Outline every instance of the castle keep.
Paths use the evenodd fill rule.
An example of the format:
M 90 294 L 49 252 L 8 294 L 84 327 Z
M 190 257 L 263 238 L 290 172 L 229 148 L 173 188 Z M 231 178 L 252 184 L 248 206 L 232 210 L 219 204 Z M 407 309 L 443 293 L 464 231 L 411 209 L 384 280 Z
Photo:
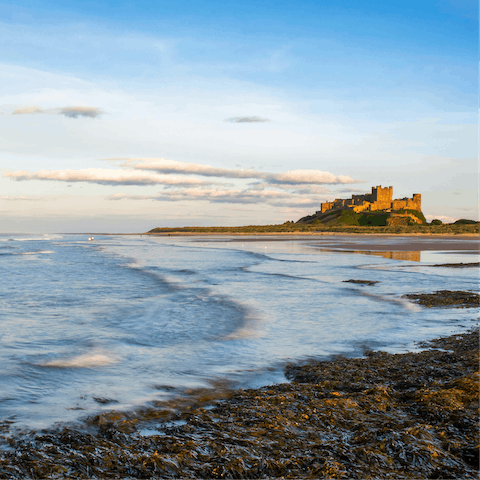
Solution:
M 352 209 L 357 213 L 365 211 L 373 211 L 384 210 L 388 211 L 406 209 L 421 211 L 421 194 L 413 194 L 413 198 L 393 199 L 393 186 L 383 188 L 380 186 L 372 187 L 372 193 L 363 195 L 352 195 L 352 199 L 336 199 L 332 202 L 321 203 L 321 211 L 316 213 L 324 213 L 331 210 L 342 209 Z

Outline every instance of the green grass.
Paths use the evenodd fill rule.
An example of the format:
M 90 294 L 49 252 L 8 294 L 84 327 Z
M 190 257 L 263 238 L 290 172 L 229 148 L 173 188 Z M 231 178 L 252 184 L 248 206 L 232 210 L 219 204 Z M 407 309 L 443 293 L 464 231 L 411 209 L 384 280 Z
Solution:
M 473 221 L 475 220 L 464 219 L 460 219 L 454 222 L 454 223 L 458 225 L 471 225 L 476 224 L 478 227 L 479 222 Z
M 372 212 L 363 212 L 357 213 L 350 209 L 343 209 L 341 210 L 337 210 L 329 211 L 323 214 L 308 216 L 299 220 L 299 223 L 306 224 L 350 225 L 351 226 L 386 226 L 389 213 L 384 211 Z M 408 213 L 416 217 L 424 224 L 427 224 L 425 217 L 421 211 L 406 209 L 403 209 L 392 212 L 402 214 Z M 412 218 L 409 223 L 413 224 L 414 222 Z
M 421 220 L 424 225 L 428 223 L 427 222 L 422 212 L 420 211 L 409 209 L 401 209 L 393 212 L 394 213 L 408 213 L 413 215 L 419 219 Z

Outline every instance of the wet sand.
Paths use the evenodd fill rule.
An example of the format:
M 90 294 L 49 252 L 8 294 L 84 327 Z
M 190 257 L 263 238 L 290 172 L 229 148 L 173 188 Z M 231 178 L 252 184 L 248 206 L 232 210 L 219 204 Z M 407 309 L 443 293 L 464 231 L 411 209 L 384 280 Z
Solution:
M 321 234 L 317 235 L 308 233 L 309 234 L 261 235 L 250 235 L 245 238 L 238 238 L 238 234 L 232 238 L 228 235 L 228 242 L 276 242 L 300 240 L 304 240 L 312 235 L 316 239 L 309 245 L 317 245 L 323 248 L 351 250 L 393 251 L 471 251 L 478 254 L 480 250 L 479 235 L 436 235 L 422 236 L 416 235 L 356 234 Z M 216 235 L 208 241 L 225 241 Z
M 468 237 L 459 238 L 455 236 L 447 237 L 431 237 L 427 239 L 420 239 L 413 237 L 384 237 L 380 240 L 378 237 L 366 236 L 352 239 L 344 237 L 336 242 L 323 242 L 320 244 L 323 248 L 349 250 L 389 251 L 468 251 L 478 254 L 480 246 L 479 241 Z
M 239 242 L 243 243 L 266 242 L 307 241 L 310 247 L 315 247 L 326 252 L 333 252 L 356 253 L 380 256 L 391 259 L 417 262 L 421 261 L 421 251 L 456 252 L 471 255 L 480 255 L 480 244 L 477 236 L 439 235 L 424 236 L 420 238 L 416 235 L 401 235 L 335 234 L 331 234 L 320 237 L 310 238 L 304 235 L 289 235 L 275 236 L 253 235 L 245 237 L 236 237 L 226 236 L 226 239 L 209 237 L 209 242 L 226 242 L 230 243 Z M 476 267 L 478 262 L 470 262 L 462 264 L 457 264 L 457 267 Z

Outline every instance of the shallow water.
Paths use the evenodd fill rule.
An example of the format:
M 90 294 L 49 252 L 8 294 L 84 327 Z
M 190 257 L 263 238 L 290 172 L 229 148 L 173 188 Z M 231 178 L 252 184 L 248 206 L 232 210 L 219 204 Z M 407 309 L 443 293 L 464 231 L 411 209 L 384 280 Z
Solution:
M 284 380 L 282 366 L 288 361 L 334 354 L 361 355 L 365 347 L 395 352 L 415 348 L 413 342 L 467 330 L 477 318 L 475 309 L 425 309 L 401 298 L 402 294 L 440 290 L 478 290 L 478 269 L 427 268 L 423 263 L 474 262 L 478 258 L 466 252 L 420 252 L 420 262 L 409 262 L 380 256 L 324 251 L 318 247 L 319 241 L 308 238 L 273 242 L 272 238 L 194 237 L 102 236 L 88 242 L 88 235 L 1 235 L 0 240 L 0 264 L 2 272 L 0 319 L 0 421 L 10 420 L 18 427 L 39 428 L 84 417 L 100 411 L 131 409 L 173 396 L 187 388 L 204 386 L 220 379 L 238 387 L 257 386 Z M 342 282 L 349 279 L 378 280 L 374 287 Z

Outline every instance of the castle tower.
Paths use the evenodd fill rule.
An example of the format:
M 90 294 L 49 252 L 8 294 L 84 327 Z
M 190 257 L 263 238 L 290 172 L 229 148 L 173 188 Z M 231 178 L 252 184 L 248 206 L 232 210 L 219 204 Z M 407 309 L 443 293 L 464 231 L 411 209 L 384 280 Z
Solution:
M 383 210 L 392 208 L 393 192 L 393 187 L 391 186 L 383 188 L 380 185 L 376 187 L 372 187 L 372 204 L 370 208 L 372 211 L 377 210 Z
M 421 194 L 413 194 L 413 199 L 414 209 L 420 211 L 421 211 Z

